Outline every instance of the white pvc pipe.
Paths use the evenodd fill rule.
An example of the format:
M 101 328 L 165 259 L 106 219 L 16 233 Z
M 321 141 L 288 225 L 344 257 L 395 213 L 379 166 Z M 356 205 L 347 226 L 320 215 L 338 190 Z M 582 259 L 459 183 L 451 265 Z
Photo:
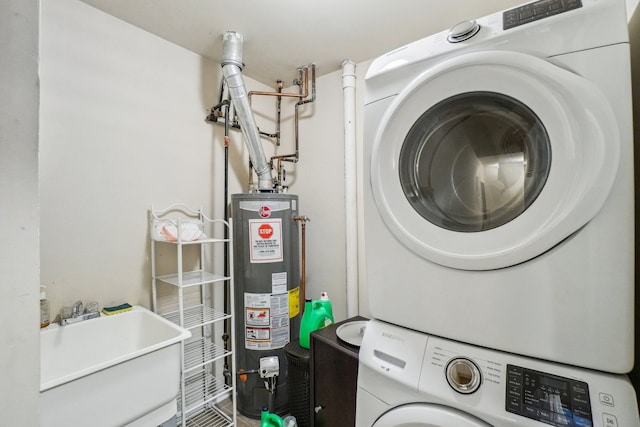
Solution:
M 343 100 L 344 104 L 345 184 L 345 207 L 346 241 L 346 283 L 347 305 L 347 319 L 359 315 L 358 292 L 358 235 L 357 212 L 357 189 L 356 172 L 357 168 L 356 151 L 355 105 L 355 85 L 356 81 L 355 62 L 351 60 L 345 60 L 342 65 Z

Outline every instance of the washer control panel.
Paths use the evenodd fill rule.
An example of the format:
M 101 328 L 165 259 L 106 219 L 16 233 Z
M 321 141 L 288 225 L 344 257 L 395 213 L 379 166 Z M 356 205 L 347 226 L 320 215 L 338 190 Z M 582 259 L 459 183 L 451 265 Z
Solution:
M 582 0 L 541 0 L 536 2 L 531 3 L 503 12 L 503 30 L 505 30 L 521 25 L 542 19 L 565 12 L 582 7 Z
M 588 384 L 578 380 L 566 378 L 509 364 L 507 368 L 506 401 L 506 410 L 519 415 L 556 426 L 565 426 L 588 427 L 593 426 L 592 413 L 590 402 Z
M 605 373 L 493 350 L 426 334 L 373 319 L 368 322 L 359 352 L 358 388 L 368 391 L 371 401 L 384 402 L 384 411 L 410 403 L 427 403 L 432 406 L 454 408 L 475 420 L 470 426 L 487 425 L 505 427 L 539 426 L 594 427 L 640 427 L 640 417 L 634 388 L 626 375 Z M 363 425 L 375 424 L 373 420 Z

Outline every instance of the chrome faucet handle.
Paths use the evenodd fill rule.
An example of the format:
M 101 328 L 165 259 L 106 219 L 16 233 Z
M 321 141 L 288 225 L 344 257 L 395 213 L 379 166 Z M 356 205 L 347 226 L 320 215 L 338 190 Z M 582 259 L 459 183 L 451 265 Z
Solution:
M 72 317 L 77 317 L 83 314 L 84 313 L 84 309 L 82 301 L 79 300 L 73 304 L 72 311 Z
M 60 311 L 60 319 L 63 320 L 70 318 L 73 316 L 73 311 L 72 307 L 64 306 Z

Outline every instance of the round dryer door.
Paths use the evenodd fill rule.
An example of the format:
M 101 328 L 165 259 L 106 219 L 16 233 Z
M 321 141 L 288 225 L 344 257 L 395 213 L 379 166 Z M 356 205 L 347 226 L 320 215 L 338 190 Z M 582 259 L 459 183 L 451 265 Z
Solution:
M 490 425 L 468 414 L 449 408 L 427 404 L 409 404 L 391 410 L 386 413 L 375 422 L 372 427 L 491 427 Z
M 601 209 L 616 176 L 619 154 L 619 135 L 616 120 L 606 99 L 595 85 L 581 77 L 538 58 L 517 52 L 474 52 L 445 61 L 425 72 L 394 99 L 377 129 L 371 159 L 371 186 L 377 207 L 387 226 L 402 243 L 424 258 L 449 267 L 471 270 L 484 270 L 508 267 L 534 258 L 554 246 L 584 225 Z

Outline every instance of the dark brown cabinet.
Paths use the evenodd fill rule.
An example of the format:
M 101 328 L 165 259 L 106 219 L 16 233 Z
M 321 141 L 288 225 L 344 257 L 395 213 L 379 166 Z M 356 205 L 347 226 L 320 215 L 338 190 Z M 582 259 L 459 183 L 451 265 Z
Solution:
M 358 347 L 346 343 L 339 339 L 336 334 L 337 328 L 348 322 L 359 320 L 368 320 L 362 317 L 354 317 L 311 333 L 310 343 L 311 359 L 310 357 L 311 413 L 310 418 L 312 427 L 332 427 L 339 426 L 344 427 L 355 426 L 357 380 L 358 364 Z

